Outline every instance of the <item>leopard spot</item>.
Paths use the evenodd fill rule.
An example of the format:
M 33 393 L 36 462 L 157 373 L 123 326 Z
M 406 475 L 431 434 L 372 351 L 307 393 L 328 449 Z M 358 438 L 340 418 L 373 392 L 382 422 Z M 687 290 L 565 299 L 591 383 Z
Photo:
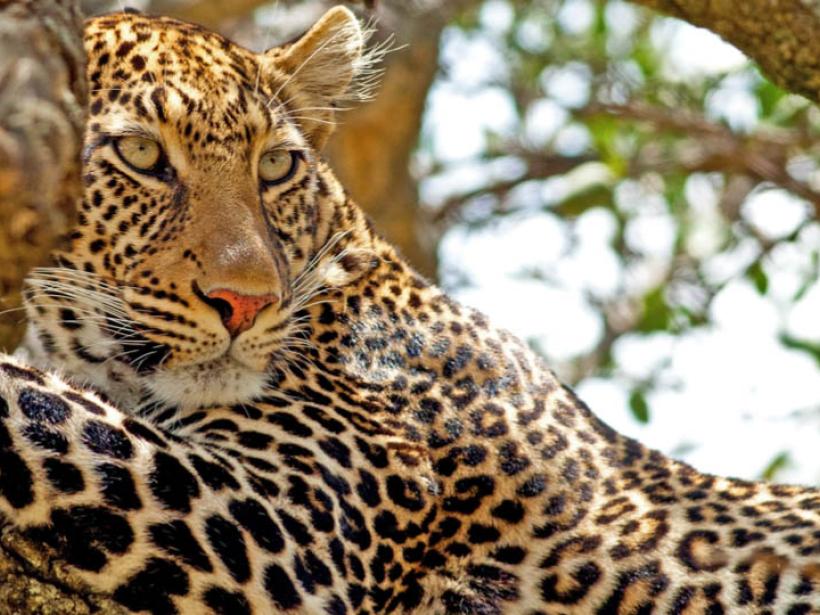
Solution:
M 59 397 L 53 394 L 30 388 L 25 388 L 20 393 L 18 397 L 18 404 L 25 415 L 32 420 L 44 422 L 56 425 L 64 422 L 70 415 L 70 409 L 67 403 Z
M 676 553 L 678 558 L 693 572 L 704 571 L 713 572 L 725 566 L 728 561 L 727 555 L 719 545 L 720 539 L 718 534 L 710 530 L 693 530 L 686 534 L 679 544 Z

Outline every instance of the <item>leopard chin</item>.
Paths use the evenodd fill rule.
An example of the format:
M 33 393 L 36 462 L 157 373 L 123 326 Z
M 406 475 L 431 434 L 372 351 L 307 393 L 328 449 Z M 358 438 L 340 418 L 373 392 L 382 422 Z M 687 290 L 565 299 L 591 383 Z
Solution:
M 228 353 L 215 359 L 193 365 L 171 369 L 159 369 L 142 378 L 142 384 L 155 401 L 176 406 L 180 408 L 238 404 L 247 402 L 264 394 L 268 387 L 269 373 L 265 370 L 252 369 L 238 361 Z

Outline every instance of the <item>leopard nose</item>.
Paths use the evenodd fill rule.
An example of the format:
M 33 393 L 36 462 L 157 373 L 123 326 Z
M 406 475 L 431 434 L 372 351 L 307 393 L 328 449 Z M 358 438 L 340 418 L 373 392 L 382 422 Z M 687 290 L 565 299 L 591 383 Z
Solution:
M 256 295 L 247 295 L 223 288 L 218 288 L 199 295 L 203 301 L 218 311 L 224 325 L 232 337 L 235 337 L 252 326 L 259 313 L 266 307 L 278 301 L 278 297 L 274 294 Z

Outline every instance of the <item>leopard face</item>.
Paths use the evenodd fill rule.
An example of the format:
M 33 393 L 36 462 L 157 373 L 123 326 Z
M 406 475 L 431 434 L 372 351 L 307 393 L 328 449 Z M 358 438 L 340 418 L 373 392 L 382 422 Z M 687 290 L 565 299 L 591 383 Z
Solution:
M 29 346 L 40 361 L 53 362 L 112 392 L 120 402 L 150 399 L 183 406 L 234 403 L 259 395 L 283 358 L 298 351 L 302 331 L 299 313 L 319 291 L 351 281 L 355 258 L 329 230 L 345 197 L 332 178 L 326 180 L 318 152 L 329 132 L 334 101 L 348 89 L 362 63 L 363 33 L 351 12 L 341 8 L 330 12 L 299 41 L 257 55 L 193 25 L 129 13 L 90 21 L 85 35 L 91 96 L 89 123 L 83 153 L 85 195 L 68 248 L 56 256 L 58 267 L 35 272 L 28 282 Z

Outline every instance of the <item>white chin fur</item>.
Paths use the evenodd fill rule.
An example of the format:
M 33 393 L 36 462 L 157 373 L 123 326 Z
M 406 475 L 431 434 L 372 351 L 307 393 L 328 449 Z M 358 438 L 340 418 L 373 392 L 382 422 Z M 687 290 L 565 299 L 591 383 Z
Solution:
M 268 377 L 266 373 L 249 369 L 226 355 L 217 359 L 200 364 L 177 369 L 161 369 L 143 379 L 143 383 L 152 393 L 156 400 L 185 408 L 195 406 L 228 405 L 249 401 L 265 392 Z

